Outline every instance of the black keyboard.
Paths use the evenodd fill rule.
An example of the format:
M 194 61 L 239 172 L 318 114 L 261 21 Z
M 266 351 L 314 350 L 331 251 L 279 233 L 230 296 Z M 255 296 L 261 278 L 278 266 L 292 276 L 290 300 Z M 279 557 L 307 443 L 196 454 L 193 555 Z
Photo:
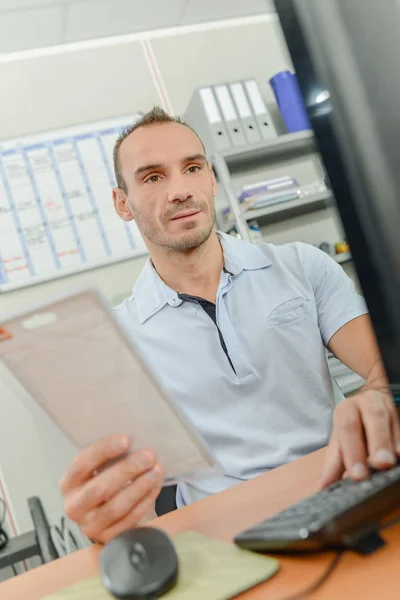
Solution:
M 380 519 L 388 513 L 400 506 L 400 463 L 387 471 L 371 471 L 370 478 L 362 482 L 354 482 L 348 478 L 334 483 L 325 489 L 270 517 L 236 536 L 235 543 L 243 548 L 260 551 L 277 551 L 312 550 L 323 548 L 336 548 L 351 547 L 362 551 L 361 542 L 373 534 Z

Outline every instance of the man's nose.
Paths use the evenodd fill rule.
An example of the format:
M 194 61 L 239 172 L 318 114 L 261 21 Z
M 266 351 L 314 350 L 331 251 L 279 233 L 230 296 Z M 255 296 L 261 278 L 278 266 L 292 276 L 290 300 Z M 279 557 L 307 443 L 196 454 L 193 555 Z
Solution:
M 175 202 L 184 202 L 192 198 L 193 194 L 187 185 L 187 181 L 185 181 L 184 176 L 179 175 L 170 179 L 168 190 L 168 202 L 174 203 Z

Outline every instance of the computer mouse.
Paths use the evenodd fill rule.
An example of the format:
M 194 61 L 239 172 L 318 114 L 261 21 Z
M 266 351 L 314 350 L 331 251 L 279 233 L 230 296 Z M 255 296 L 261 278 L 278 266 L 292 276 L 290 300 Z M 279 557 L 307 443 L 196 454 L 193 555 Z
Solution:
M 166 593 L 175 585 L 178 574 L 178 559 L 173 543 L 167 535 L 159 529 L 148 527 L 139 527 L 118 535 L 105 545 L 100 554 L 100 574 L 104 586 L 115 598 L 127 600 L 150 600 L 161 596 Z

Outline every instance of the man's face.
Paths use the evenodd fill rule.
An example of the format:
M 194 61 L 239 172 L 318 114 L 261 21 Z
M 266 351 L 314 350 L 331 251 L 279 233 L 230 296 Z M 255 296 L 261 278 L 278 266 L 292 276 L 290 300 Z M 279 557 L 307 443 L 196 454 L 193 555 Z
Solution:
M 160 123 L 139 128 L 127 137 L 120 146 L 120 162 L 122 174 L 127 188 L 127 195 L 119 190 L 114 190 L 114 201 L 117 212 L 126 221 L 134 219 L 143 237 L 149 246 L 153 245 L 175 251 L 184 252 L 199 246 L 208 239 L 213 229 L 215 217 L 214 198 L 216 191 L 216 182 L 211 167 L 207 162 L 201 142 L 198 138 L 188 127 L 175 123 Z

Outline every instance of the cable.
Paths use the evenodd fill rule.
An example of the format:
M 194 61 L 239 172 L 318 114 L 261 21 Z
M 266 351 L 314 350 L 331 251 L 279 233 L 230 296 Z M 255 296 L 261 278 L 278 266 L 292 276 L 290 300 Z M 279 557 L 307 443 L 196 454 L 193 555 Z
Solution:
M 4 529 L 0 527 L 0 550 L 1 550 L 7 545 L 8 541 L 8 536 L 4 530 Z
M 313 583 L 309 586 L 303 590 L 292 595 L 279 598 L 279 600 L 302 600 L 306 598 L 311 594 L 317 590 L 327 580 L 339 563 L 346 549 L 345 548 L 337 551 L 332 560 L 329 564 L 327 568 L 319 578 Z M 379 532 L 387 529 L 399 523 L 400 523 L 400 515 L 392 520 L 380 526 L 378 529 Z
M 9 538 L 3 527 L 4 521 L 5 523 L 6 513 L 7 511 L 5 502 L 1 497 L 0 499 L 0 504 L 3 508 L 3 512 L 0 519 L 0 550 L 2 550 L 7 544 Z M 15 576 L 19 575 L 14 564 L 10 565 L 14 575 Z
M 1 517 L 0 520 L 0 550 L 2 550 L 6 545 L 8 541 L 8 536 L 3 527 L 4 521 L 5 523 L 6 511 L 6 505 L 3 499 L 1 497 L 0 499 L 0 504 L 3 508 L 3 512 Z
M 292 595 L 279 598 L 279 600 L 302 600 L 306 598 L 320 587 L 327 580 L 339 563 L 344 553 L 344 549 L 342 549 L 337 551 L 332 560 L 329 564 L 327 568 L 317 580 L 303 590 Z

